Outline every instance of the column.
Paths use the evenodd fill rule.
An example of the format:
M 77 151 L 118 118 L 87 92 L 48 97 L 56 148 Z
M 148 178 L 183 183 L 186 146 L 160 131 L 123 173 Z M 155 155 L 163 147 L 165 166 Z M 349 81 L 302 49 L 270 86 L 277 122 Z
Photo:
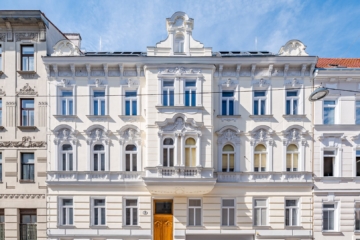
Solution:
M 202 102 L 203 94 L 201 94 L 203 91 L 203 78 L 201 77 L 197 77 L 197 81 L 196 82 L 197 86 L 196 103 L 197 106 L 202 106 Z
M 158 165 L 156 166 L 163 166 L 162 157 L 163 159 L 162 144 L 162 138 L 163 134 L 162 133 L 158 133 L 158 153 L 159 151 L 158 157 L 159 155 L 158 160 Z
M 158 80 L 158 101 L 157 105 L 160 106 L 164 105 L 162 103 L 162 98 L 161 100 L 162 96 L 162 80 L 160 77 Z
M 184 150 L 185 144 L 185 137 L 183 133 L 181 133 L 180 135 L 180 139 L 181 145 L 180 143 L 181 153 L 181 162 L 180 166 L 185 166 L 185 148 Z
M 200 158 L 201 156 L 201 135 L 199 132 L 198 137 L 196 144 L 197 152 L 196 163 L 196 167 L 202 167 L 201 164 Z
M 222 84 L 219 84 L 219 95 L 218 93 L 219 101 L 219 108 L 218 115 L 222 115 Z
M 267 143 L 268 151 L 268 164 L 269 166 L 268 171 L 273 171 L 273 140 L 271 139 L 272 140 L 268 140 L 268 145 Z
M 218 164 L 218 170 L 216 171 L 222 172 L 222 150 L 221 146 L 222 148 L 222 143 L 217 142 L 219 143 L 217 144 L 218 150 L 218 162 L 217 160 Z M 237 153 L 238 152 L 235 152 L 235 156 Z
M 241 162 L 240 159 L 240 143 L 236 143 L 235 148 L 234 160 L 235 162 L 234 161 L 235 167 L 235 172 L 240 172 L 241 168 L 240 167 Z
M 178 141 L 179 133 L 174 133 L 174 166 L 179 166 L 178 159 Z

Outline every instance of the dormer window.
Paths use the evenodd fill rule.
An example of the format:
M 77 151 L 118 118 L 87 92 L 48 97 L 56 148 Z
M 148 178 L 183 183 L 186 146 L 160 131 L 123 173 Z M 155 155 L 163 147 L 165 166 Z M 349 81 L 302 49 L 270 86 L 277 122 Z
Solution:
M 184 37 L 181 33 L 181 35 L 176 35 L 174 43 L 174 53 L 183 53 L 184 51 Z

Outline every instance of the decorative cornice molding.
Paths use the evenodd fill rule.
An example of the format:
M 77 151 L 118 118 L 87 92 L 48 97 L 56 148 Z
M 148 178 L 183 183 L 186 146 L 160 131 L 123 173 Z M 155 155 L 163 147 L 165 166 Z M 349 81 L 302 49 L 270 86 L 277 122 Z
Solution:
M 26 136 L 22 138 L 22 141 L 6 141 L 0 142 L 0 147 L 9 148 L 13 147 L 16 148 L 31 148 L 46 147 L 47 144 L 46 141 L 32 141 L 31 138 L 32 137 Z
M 42 198 L 40 199 L 45 199 L 45 194 L 0 194 L 0 199 L 20 199 L 18 198 L 23 199 L 38 199 Z
M 174 68 L 169 68 L 163 69 L 165 68 L 159 68 L 158 74 L 173 74 L 177 75 L 192 74 L 200 74 L 201 72 L 201 70 L 199 69 L 187 69 L 183 67 L 176 67 Z
M 29 95 L 33 96 L 33 95 L 37 96 L 39 94 L 35 91 L 35 87 L 33 88 L 32 89 L 29 85 L 29 83 L 25 83 L 27 84 L 17 92 L 16 93 L 17 96 L 23 95 L 27 96 L 25 95 Z
M 306 47 L 301 41 L 293 39 L 295 40 L 293 40 L 288 41 L 284 46 L 283 45 L 279 51 L 278 55 L 281 56 L 308 56 L 308 53 L 305 52 Z
M 38 41 L 38 33 L 34 32 L 27 32 L 25 33 L 15 33 L 15 41 L 17 42 L 23 40 L 27 40 Z
M 6 38 L 6 33 L 0 33 L 0 40 L 1 42 L 5 42 Z
M 59 144 L 60 142 L 67 141 L 71 142 L 75 145 L 78 141 L 78 138 L 79 132 L 76 130 L 73 131 L 65 127 L 57 131 L 54 131 L 55 136 L 54 142 L 55 144 Z

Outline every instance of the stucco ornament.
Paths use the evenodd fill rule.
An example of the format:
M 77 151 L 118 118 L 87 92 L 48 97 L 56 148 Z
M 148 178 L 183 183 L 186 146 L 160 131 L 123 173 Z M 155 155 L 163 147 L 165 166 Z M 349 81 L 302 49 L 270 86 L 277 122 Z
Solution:
M 31 148 L 42 147 L 46 147 L 46 142 L 44 141 L 33 141 L 32 142 L 31 137 L 27 136 L 26 138 L 26 136 L 22 138 L 22 141 L 8 141 L 0 142 L 0 147 L 7 148 L 13 147 L 18 148 Z
M 273 130 L 269 128 L 270 129 L 262 128 L 257 129 L 257 130 L 250 132 L 251 137 L 250 142 L 253 146 L 259 143 L 267 143 L 270 145 L 274 144 L 273 143 L 273 136 L 274 132 Z
M 29 87 L 29 83 L 25 83 L 27 84 L 17 92 L 17 95 L 35 95 L 39 94 L 35 91 L 35 87 L 33 88 L 32 89 L 30 85 Z
M 52 55 L 53 56 L 77 56 L 81 55 L 81 53 L 78 47 L 73 43 L 69 40 L 61 40 L 53 47 L 54 51 Z
M 141 142 L 141 138 L 140 131 L 136 126 L 130 125 L 126 125 L 119 130 L 120 139 L 120 143 L 122 144 L 127 143 L 135 143 L 135 142 L 139 143 Z
M 95 128 L 89 131 L 86 131 L 87 135 L 88 135 L 87 142 L 89 144 L 93 143 L 91 142 L 105 141 L 106 144 L 109 144 L 111 140 L 110 140 L 109 136 L 111 133 L 111 131 L 106 131 L 102 129 L 98 128 Z
M 308 132 L 304 129 L 299 127 L 294 127 L 296 128 L 292 128 L 285 131 L 283 131 L 283 142 L 284 146 L 286 146 L 292 143 L 300 143 L 303 145 L 307 144 L 306 143 L 306 139 L 305 136 Z
M 279 51 L 278 55 L 283 56 L 308 56 L 309 54 L 305 52 L 306 47 L 301 41 L 297 40 L 290 40 L 284 46 L 283 45 Z
M 233 127 L 224 127 L 226 128 L 219 130 L 221 131 L 216 132 L 218 136 L 218 144 L 220 144 L 222 145 L 228 142 L 236 144 L 239 144 L 240 142 L 240 137 L 241 131 Z
M 68 128 L 63 128 L 57 131 L 54 131 L 54 135 L 56 136 L 54 140 L 55 143 L 58 144 L 61 142 L 65 141 L 66 142 L 71 142 L 74 144 L 76 144 L 78 141 L 77 137 L 79 133 L 77 130 L 73 131 Z

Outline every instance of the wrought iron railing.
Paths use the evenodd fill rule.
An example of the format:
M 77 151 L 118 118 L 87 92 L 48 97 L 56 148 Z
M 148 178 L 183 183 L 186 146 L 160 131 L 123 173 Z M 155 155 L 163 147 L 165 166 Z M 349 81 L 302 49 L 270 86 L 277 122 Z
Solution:
M 5 224 L 4 223 L 0 223 L 0 240 L 5 240 Z
M 35 224 L 20 224 L 20 240 L 36 240 L 37 238 L 37 225 Z

